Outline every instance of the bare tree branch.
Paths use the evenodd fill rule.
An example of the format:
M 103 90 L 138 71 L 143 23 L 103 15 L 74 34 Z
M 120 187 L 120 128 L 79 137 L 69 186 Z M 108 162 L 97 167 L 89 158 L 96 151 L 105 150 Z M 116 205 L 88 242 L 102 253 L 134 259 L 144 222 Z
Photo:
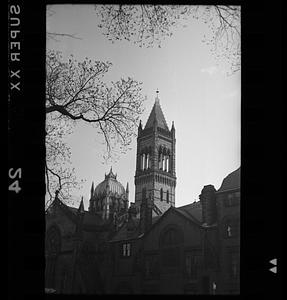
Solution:
M 69 195 L 65 192 L 76 185 L 76 181 L 73 175 L 73 169 L 69 168 L 70 160 L 70 150 L 63 140 L 66 131 L 79 121 L 91 124 L 102 134 L 107 149 L 106 153 L 108 157 L 112 157 L 117 147 L 125 153 L 135 134 L 139 117 L 143 111 L 143 103 L 144 99 L 141 94 L 141 83 L 131 78 L 123 79 L 108 84 L 103 81 L 103 77 L 112 65 L 108 62 L 92 61 L 87 58 L 80 62 L 76 60 L 72 56 L 66 61 L 64 61 L 60 52 L 52 51 L 48 51 L 46 65 L 46 114 L 47 118 L 46 127 L 46 166 L 47 188 L 48 194 L 52 197 L 53 193 L 56 189 L 61 191 L 61 195 Z

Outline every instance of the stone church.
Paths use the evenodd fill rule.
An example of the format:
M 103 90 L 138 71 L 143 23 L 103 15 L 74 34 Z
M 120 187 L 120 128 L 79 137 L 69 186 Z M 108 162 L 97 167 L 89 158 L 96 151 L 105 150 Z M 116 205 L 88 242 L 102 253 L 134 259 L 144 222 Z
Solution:
M 104 176 L 104 180 L 95 187 L 92 183 L 88 210 L 86 210 L 82 200 L 78 208 L 71 207 L 65 204 L 57 196 L 46 212 L 46 256 L 45 283 L 46 291 L 62 294 L 239 294 L 240 250 L 239 230 L 240 226 L 240 168 L 231 173 L 224 179 L 220 188 L 216 190 L 212 184 L 204 186 L 199 197 L 200 200 L 181 207 L 175 207 L 176 170 L 175 129 L 173 122 L 170 130 L 167 124 L 157 95 L 153 108 L 143 129 L 141 121 L 138 128 L 135 180 L 135 201 L 130 203 L 129 186 L 124 187 L 118 180 L 112 169 Z

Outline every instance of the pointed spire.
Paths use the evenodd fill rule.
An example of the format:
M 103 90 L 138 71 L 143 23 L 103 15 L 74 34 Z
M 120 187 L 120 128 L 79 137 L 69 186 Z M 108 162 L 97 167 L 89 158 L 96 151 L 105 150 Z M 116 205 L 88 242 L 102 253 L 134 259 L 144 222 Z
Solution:
M 145 130 L 147 128 L 151 128 L 155 127 L 155 125 L 162 128 L 162 129 L 169 130 L 163 113 L 160 105 L 158 95 L 157 96 L 155 99 L 155 102 L 151 112 L 149 116 L 148 120 L 145 126 Z
M 83 213 L 86 211 L 84 209 L 83 196 L 82 196 L 80 204 L 78 209 L 78 213 Z
M 94 182 L 92 182 L 91 191 L 91 199 L 94 193 Z
M 174 123 L 174 121 L 172 121 L 172 125 L 171 130 L 175 130 Z

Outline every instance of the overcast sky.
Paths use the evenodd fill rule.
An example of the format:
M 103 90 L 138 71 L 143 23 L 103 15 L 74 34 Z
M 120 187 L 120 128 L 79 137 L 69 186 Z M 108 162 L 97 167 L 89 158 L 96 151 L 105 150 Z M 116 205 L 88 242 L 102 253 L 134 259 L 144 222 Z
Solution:
M 228 77 L 225 63 L 217 65 L 207 45 L 201 42 L 204 35 L 209 31 L 204 23 L 191 18 L 185 22 L 186 28 L 180 26 L 174 30 L 173 36 L 165 40 L 160 48 L 140 48 L 132 43 L 125 41 L 120 41 L 113 44 L 103 35 L 97 26 L 98 22 L 93 6 L 89 5 L 55 5 L 50 7 L 55 13 L 47 18 L 47 31 L 74 34 L 82 39 L 62 38 L 57 41 L 47 39 L 47 48 L 62 51 L 65 58 L 72 54 L 80 61 L 86 57 L 97 60 L 110 61 L 113 65 L 107 75 L 105 80 L 117 80 L 123 77 L 132 77 L 136 80 L 143 82 L 143 95 L 147 96 L 145 103 L 145 111 L 141 118 L 144 126 L 149 115 L 155 100 L 157 88 L 159 91 L 160 103 L 169 128 L 174 120 L 176 132 L 176 171 L 177 181 L 175 202 L 177 207 L 188 204 L 197 199 L 204 185 L 213 184 L 217 190 L 226 176 L 240 166 L 240 132 L 241 76 L 240 71 Z M 78 200 L 84 195 L 85 210 L 87 209 L 92 180 L 96 185 L 104 180 L 104 175 L 109 172 L 111 165 L 119 180 L 125 186 L 129 181 L 130 191 L 130 201 L 134 202 L 134 181 L 136 157 L 136 139 L 131 146 L 132 150 L 121 156 L 117 162 L 105 162 L 102 157 L 103 147 L 101 143 L 103 139 L 96 132 L 94 128 L 84 124 L 79 124 L 67 140 L 72 152 L 72 161 L 78 178 L 86 180 L 82 189 L 75 191 L 74 197 Z

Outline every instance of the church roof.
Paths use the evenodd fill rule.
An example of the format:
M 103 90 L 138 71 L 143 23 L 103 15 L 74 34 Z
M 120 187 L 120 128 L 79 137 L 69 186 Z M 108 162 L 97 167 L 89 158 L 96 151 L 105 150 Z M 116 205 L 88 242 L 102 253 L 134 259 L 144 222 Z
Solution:
M 218 190 L 217 192 L 222 192 L 230 190 L 232 190 L 240 188 L 240 166 L 239 168 L 231 173 L 226 177 L 224 179 L 221 186 Z
M 93 196 L 98 197 L 105 195 L 109 192 L 110 192 L 115 195 L 120 196 L 125 195 L 125 190 L 122 184 L 118 181 L 117 180 L 117 176 L 112 172 L 112 168 L 111 167 L 109 174 L 105 175 L 105 180 L 98 184 L 94 190 L 93 195 Z
M 125 223 L 113 237 L 110 241 L 111 242 L 116 242 L 126 240 L 135 239 L 140 237 L 141 236 L 140 229 L 139 224 L 140 226 L 140 219 L 138 218 L 134 218 L 132 221 L 134 226 L 134 230 L 129 230 L 128 225 L 128 223 Z M 152 217 L 152 225 L 153 225 L 162 217 L 160 216 L 154 216 L 156 217 Z
M 159 102 L 159 98 L 156 98 L 155 101 L 154 105 L 150 114 L 147 122 L 144 129 L 151 128 L 155 127 L 154 126 L 155 121 L 157 121 L 157 126 L 162 128 L 166 130 L 169 130 L 163 113 Z
M 197 222 L 198 223 L 202 223 L 202 207 L 200 201 L 198 201 L 187 205 L 176 208 L 176 210 L 185 216 Z

